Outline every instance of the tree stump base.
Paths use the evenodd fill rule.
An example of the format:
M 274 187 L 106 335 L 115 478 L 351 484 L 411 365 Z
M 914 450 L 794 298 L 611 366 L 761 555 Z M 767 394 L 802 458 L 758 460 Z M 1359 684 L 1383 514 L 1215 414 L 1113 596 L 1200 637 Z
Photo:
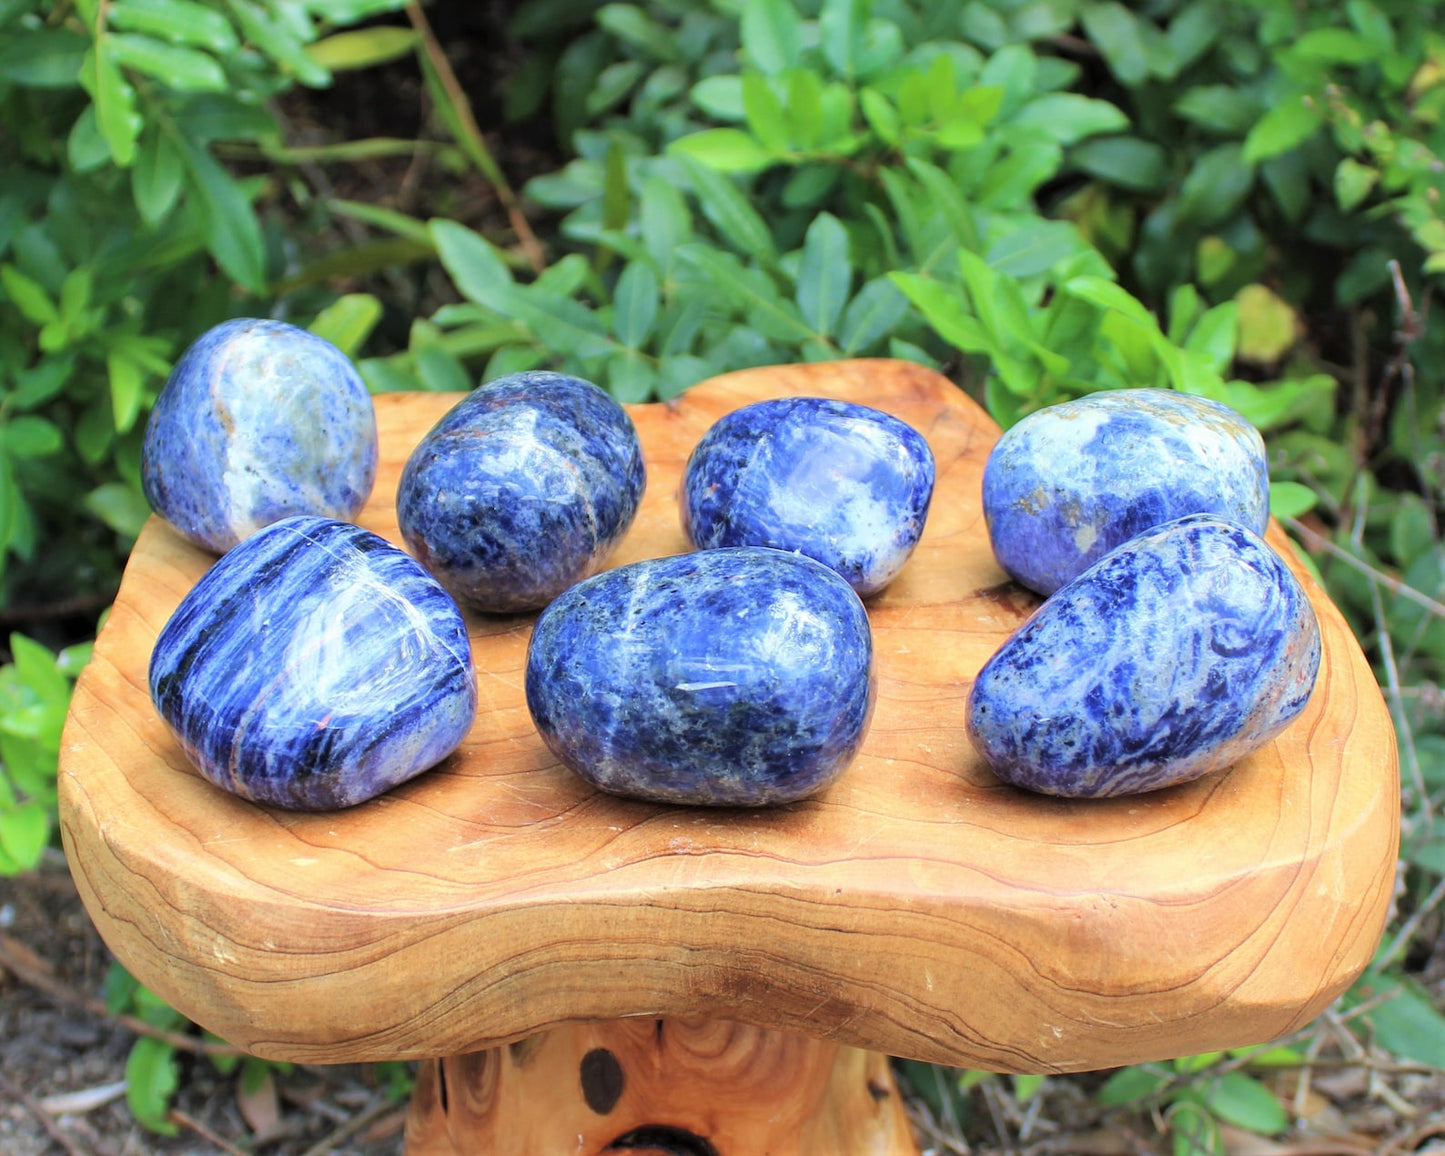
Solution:
M 861 1049 L 727 1021 L 643 1018 L 567 1025 L 503 1047 L 422 1063 L 406 1129 L 406 1156 L 500 1156 L 566 1152 L 586 1156 L 617 1152 L 679 1156 L 803 1156 L 916 1156 L 918 1150 L 886 1057 Z

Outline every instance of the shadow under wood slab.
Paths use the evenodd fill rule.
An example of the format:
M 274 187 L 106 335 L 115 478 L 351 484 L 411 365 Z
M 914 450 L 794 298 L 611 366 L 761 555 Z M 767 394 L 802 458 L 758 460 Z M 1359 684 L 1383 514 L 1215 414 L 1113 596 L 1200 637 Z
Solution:
M 667 1153 L 673 1156 L 810 1156 L 901 1156 L 918 1152 L 885 1056 L 855 1048 L 719 1020 L 665 1020 L 644 1018 L 558 1028 L 504 1047 L 423 1064 L 412 1101 L 406 1136 L 406 1156 L 531 1156 L 536 1153 Z
M 190 768 L 147 698 L 145 668 L 157 631 L 212 560 L 154 519 L 140 536 L 114 609 L 78 685 L 60 756 L 61 830 L 80 891 L 105 940 L 136 977 L 201 1024 L 261 1056 L 313 1063 L 464 1055 L 507 1044 L 566 1023 L 637 1016 L 724 1019 L 914 1058 L 996 1071 L 1086 1070 L 1267 1040 L 1306 1023 L 1363 969 L 1381 932 L 1393 880 L 1398 832 L 1398 768 L 1390 722 L 1370 670 L 1338 612 L 1307 578 L 1324 637 L 1320 677 L 1309 707 L 1281 737 L 1226 772 L 1143 797 L 1075 801 L 1032 796 L 1002 785 L 973 754 L 963 728 L 964 698 L 979 667 L 1038 604 L 994 563 L 980 508 L 981 470 L 998 429 L 944 378 L 907 362 L 859 361 L 753 370 L 706 382 L 675 403 L 633 409 L 650 472 L 647 496 L 613 563 L 684 551 L 676 502 L 686 454 L 720 415 L 763 397 L 812 393 L 872 404 L 909 422 L 929 439 L 940 473 L 923 541 L 900 578 L 869 605 L 879 685 L 874 721 L 859 759 L 819 797 L 770 811 L 728 811 L 661 806 L 604 796 L 557 764 L 531 727 L 521 681 L 531 617 L 469 618 L 480 685 L 479 718 L 458 752 L 430 773 L 344 813 L 298 814 L 266 809 L 218 791 Z M 408 393 L 376 397 L 383 461 L 362 524 L 399 543 L 393 492 L 406 454 L 457 397 Z M 1277 527 L 1269 540 L 1291 558 Z

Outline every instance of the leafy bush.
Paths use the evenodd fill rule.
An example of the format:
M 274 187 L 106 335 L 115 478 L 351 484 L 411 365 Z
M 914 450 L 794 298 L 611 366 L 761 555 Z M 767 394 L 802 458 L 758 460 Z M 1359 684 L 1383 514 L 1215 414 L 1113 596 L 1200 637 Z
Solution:
M 13 130 L 0 136 L 0 543 L 0 602 L 111 589 L 128 545 L 149 511 L 138 490 L 139 446 L 144 417 L 179 348 L 213 323 L 264 304 L 284 251 L 278 225 L 264 228 L 255 206 L 268 178 L 236 178 L 216 156 L 222 144 L 244 141 L 275 152 L 281 135 L 265 103 L 295 84 L 326 85 L 329 61 L 354 64 L 356 44 L 332 29 L 398 6 L 402 0 L 274 1 L 100 0 L 13 0 L 0 6 L 0 120 Z

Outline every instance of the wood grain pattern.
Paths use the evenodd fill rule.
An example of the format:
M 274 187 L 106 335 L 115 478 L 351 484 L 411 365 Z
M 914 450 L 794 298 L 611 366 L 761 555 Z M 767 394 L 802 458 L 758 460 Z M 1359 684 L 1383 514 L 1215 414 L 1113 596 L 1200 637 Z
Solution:
M 621 1150 L 635 1153 L 692 1151 L 674 1142 L 696 1136 L 722 1156 L 768 1153 L 772 1156 L 916 1156 L 918 1150 L 885 1056 L 834 1043 L 722 1021 L 655 1020 L 647 1018 L 560 1027 L 505 1047 L 423 1064 L 412 1100 L 406 1135 L 406 1156 L 518 1156 L 566 1152 L 590 1156 Z
M 348 812 L 307 815 L 270 811 L 224 794 L 194 774 L 147 699 L 145 669 L 164 620 L 211 560 L 154 519 L 137 542 L 117 603 L 79 684 L 61 747 L 62 834 L 78 886 L 106 942 L 141 981 L 220 1036 L 263 1056 L 317 1063 L 462 1054 L 511 1042 L 564 1022 L 638 1015 L 728 1019 L 912 1057 L 998 1071 L 1084 1070 L 1265 1040 L 1305 1023 L 1353 979 L 1377 943 L 1392 888 L 1398 836 L 1398 767 L 1392 728 L 1372 675 L 1342 618 L 1316 586 L 1325 655 L 1311 705 L 1279 739 L 1225 773 L 1135 799 L 1069 801 L 1030 796 L 999 784 L 974 754 L 963 731 L 963 701 L 977 668 L 1038 603 L 997 569 L 980 510 L 980 474 L 997 428 L 945 379 L 908 363 L 863 361 L 751 370 L 698 386 L 677 403 L 634 410 L 651 471 L 643 507 L 615 562 L 684 550 L 675 497 L 687 451 L 722 413 L 762 397 L 804 392 L 870 402 L 910 422 L 930 439 L 940 472 L 924 540 L 901 578 L 870 605 L 880 690 L 864 753 L 822 796 L 774 811 L 729 812 L 634 803 L 601 795 L 554 762 L 531 727 L 521 685 L 530 617 L 471 620 L 482 695 L 478 722 L 459 752 L 431 773 Z M 406 453 L 456 397 L 412 394 L 377 397 L 384 464 L 362 523 L 398 542 L 393 493 Z

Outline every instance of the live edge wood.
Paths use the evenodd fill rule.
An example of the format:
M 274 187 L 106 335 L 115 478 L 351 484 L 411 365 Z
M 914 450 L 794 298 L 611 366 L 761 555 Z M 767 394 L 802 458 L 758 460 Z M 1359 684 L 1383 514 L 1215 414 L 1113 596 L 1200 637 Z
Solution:
M 258 807 L 214 789 L 192 771 L 148 701 L 145 667 L 158 629 L 211 560 L 153 518 L 139 539 L 114 609 L 77 688 L 60 755 L 61 828 L 75 879 L 102 936 L 135 976 L 200 1024 L 260 1056 L 315 1063 L 457 1055 L 511 1043 L 564 1022 L 637 1016 L 723 1019 L 926 1060 L 1014 1073 L 1091 1069 L 1262 1041 L 1306 1023 L 1363 969 L 1381 932 L 1394 877 L 1398 830 L 1398 766 L 1391 725 L 1370 670 L 1337 610 L 1310 584 L 1325 643 L 1320 677 L 1308 710 L 1276 741 L 1226 772 L 1156 794 L 1105 801 L 1054 801 L 1001 786 L 974 754 L 963 731 L 963 699 L 980 665 L 1038 604 L 993 562 L 980 507 L 980 475 L 997 428 L 946 380 L 910 363 L 866 361 L 750 370 L 700 385 L 677 402 L 634 409 L 651 472 L 643 509 L 614 562 L 684 551 L 675 497 L 686 454 L 721 414 L 762 397 L 806 392 L 863 401 L 894 413 L 925 433 L 938 460 L 938 485 L 923 542 L 902 577 L 870 605 L 878 675 L 878 704 L 863 754 L 822 796 L 778 810 L 735 812 L 650 805 L 602 796 L 554 762 L 531 727 L 521 687 L 530 616 L 471 620 L 482 705 L 469 739 L 438 769 L 345 813 L 293 814 Z M 457 398 L 414 394 L 376 397 L 383 465 L 361 523 L 398 542 L 393 493 L 408 450 Z
M 520 1156 L 565 1152 L 593 1156 L 624 1150 L 638 1156 L 688 1153 L 705 1156 L 916 1156 L 918 1152 L 885 1056 L 831 1042 L 721 1021 L 634 1019 L 559 1028 L 485 1052 L 423 1063 L 419 1073 L 406 1130 L 406 1156 Z

